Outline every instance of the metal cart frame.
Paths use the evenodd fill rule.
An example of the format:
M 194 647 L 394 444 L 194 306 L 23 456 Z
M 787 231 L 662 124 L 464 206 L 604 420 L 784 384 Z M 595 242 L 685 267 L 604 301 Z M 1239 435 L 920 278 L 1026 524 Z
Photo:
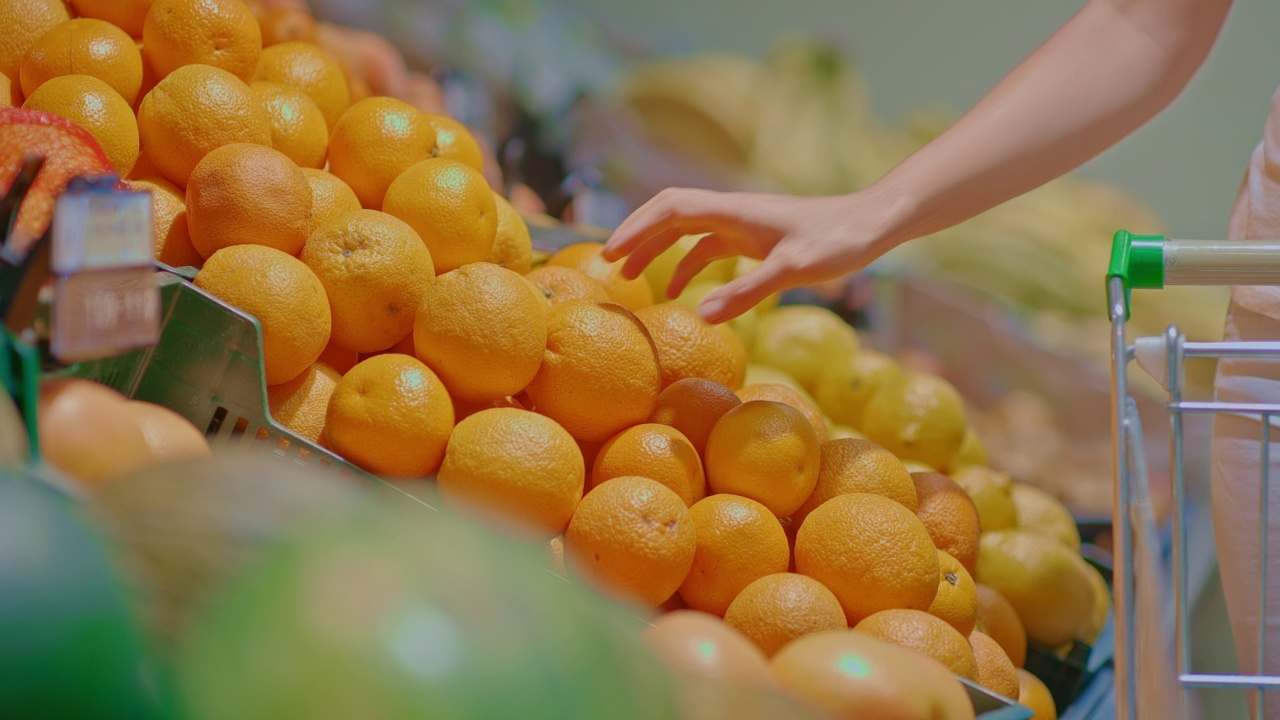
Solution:
M 1280 417 L 1280 404 L 1197 401 L 1183 398 L 1185 361 L 1197 358 L 1280 358 L 1280 338 L 1275 342 L 1191 342 L 1172 324 L 1161 337 L 1129 339 L 1126 333 L 1130 294 L 1133 289 L 1158 289 L 1170 285 L 1280 285 L 1280 241 L 1178 240 L 1119 232 L 1115 236 L 1107 282 L 1108 308 L 1112 326 L 1112 409 L 1115 549 L 1116 695 L 1118 720 L 1138 719 L 1140 690 L 1137 685 L 1139 591 L 1144 572 L 1172 585 L 1172 659 L 1180 706 L 1192 707 L 1190 693 L 1196 689 L 1255 690 L 1258 717 L 1269 702 L 1262 690 L 1280 687 L 1280 676 L 1266 676 L 1266 622 L 1258 622 L 1258 674 L 1194 673 L 1189 659 L 1190 609 L 1185 420 L 1190 415 L 1234 414 L 1259 418 L 1261 424 L 1259 552 L 1259 619 L 1265 619 L 1268 529 L 1265 512 L 1270 485 L 1269 470 L 1272 417 Z M 1128 372 L 1131 361 L 1158 380 L 1168 392 L 1167 406 L 1171 431 L 1170 466 L 1173 495 L 1171 514 L 1172 557 L 1170 578 L 1164 578 L 1155 519 L 1151 513 L 1140 422 L 1128 388 Z M 1156 630 L 1156 642 L 1168 643 L 1168 627 L 1163 621 Z M 1154 600 L 1145 598 L 1148 610 Z

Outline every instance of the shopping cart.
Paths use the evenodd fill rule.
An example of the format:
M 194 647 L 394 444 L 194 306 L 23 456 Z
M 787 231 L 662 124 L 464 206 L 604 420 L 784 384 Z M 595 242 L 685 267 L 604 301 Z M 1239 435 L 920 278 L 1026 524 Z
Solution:
M 1189 508 L 1187 455 L 1204 449 L 1188 446 L 1187 423 L 1227 413 L 1259 419 L 1261 430 L 1260 513 L 1268 506 L 1270 418 L 1280 416 L 1280 404 L 1247 404 L 1185 398 L 1185 362 L 1198 359 L 1280 358 L 1280 338 L 1275 342 L 1191 342 L 1172 324 L 1162 336 L 1131 339 L 1126 336 L 1130 293 L 1136 289 L 1157 289 L 1172 285 L 1280 285 L 1280 243 L 1273 241 L 1218 241 L 1166 239 L 1162 236 L 1141 236 L 1122 231 L 1115 235 L 1107 283 L 1109 315 L 1112 322 L 1112 415 L 1115 510 L 1115 692 L 1118 720 L 1152 717 L 1183 717 L 1196 705 L 1195 691 L 1207 689 L 1246 691 L 1280 687 L 1280 677 L 1265 675 L 1265 623 L 1259 623 L 1257 675 L 1195 671 L 1191 664 L 1190 633 L 1192 558 L 1199 544 L 1188 543 L 1189 530 L 1196 522 Z M 1170 516 L 1171 559 L 1164 563 L 1160 531 L 1151 510 L 1141 421 L 1129 391 L 1129 371 L 1131 362 L 1159 381 L 1167 391 L 1173 504 Z M 1265 617 L 1267 574 L 1267 524 L 1265 515 L 1259 520 L 1259 617 Z M 1280 701 L 1254 691 L 1258 708 Z M 1160 600 L 1167 591 L 1174 598 L 1172 609 Z M 1163 707 L 1154 713 L 1152 703 Z

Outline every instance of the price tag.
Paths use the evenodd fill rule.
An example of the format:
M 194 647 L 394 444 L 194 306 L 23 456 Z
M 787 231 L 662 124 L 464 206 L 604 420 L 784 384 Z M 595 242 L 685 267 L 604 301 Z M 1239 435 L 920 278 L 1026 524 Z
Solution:
M 100 268 L 116 268 L 134 266 L 150 266 L 154 258 L 154 247 L 151 197 L 149 192 L 91 191 L 66 192 L 57 200 L 52 226 L 53 243 L 51 265 L 53 273 L 60 276 Z

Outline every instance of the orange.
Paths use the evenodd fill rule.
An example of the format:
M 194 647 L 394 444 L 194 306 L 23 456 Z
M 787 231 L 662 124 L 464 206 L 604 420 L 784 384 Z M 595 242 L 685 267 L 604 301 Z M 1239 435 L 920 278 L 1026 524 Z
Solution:
M 435 131 L 421 112 L 400 100 L 384 97 L 373 97 L 355 103 L 343 113 L 333 125 L 329 145 L 329 170 L 349 185 L 366 208 L 381 209 L 387 189 L 400 174 L 415 164 L 431 157 L 436 141 Z
M 766 400 L 778 402 L 789 405 L 802 413 L 812 428 L 820 443 L 826 443 L 829 434 L 824 417 L 817 407 L 794 389 L 782 384 L 772 383 L 761 383 L 744 387 L 737 391 L 738 397 L 744 402 L 756 400 Z
M 331 397 L 326 417 L 326 436 L 330 447 L 344 458 L 377 475 L 396 478 L 420 477 L 438 470 L 455 423 L 451 401 L 443 385 L 430 369 L 416 359 L 405 355 L 388 353 L 372 357 L 359 363 L 340 379 Z
M 428 120 L 436 132 L 437 144 L 434 156 L 455 160 L 471 167 L 480 173 L 484 172 L 484 158 L 479 146 L 469 129 L 455 119 L 443 114 L 427 114 Z
M 453 396 L 471 402 L 493 400 L 516 394 L 530 384 L 542 363 L 547 341 L 547 315 L 539 301 L 527 288 L 519 274 L 488 263 L 473 263 L 446 273 L 432 280 L 428 274 L 421 277 L 427 283 L 412 326 L 416 354 L 441 377 Z
M 657 606 L 674 594 L 692 566 L 696 549 L 695 528 L 687 507 L 675 493 L 657 482 L 643 477 L 620 477 L 600 484 L 585 495 L 574 512 L 565 535 L 565 548 L 569 569 L 606 593 L 621 599 Z
M 318 107 L 303 91 L 278 83 L 258 81 L 251 84 L 251 89 L 257 94 L 270 121 L 273 148 L 283 153 L 301 167 L 321 169 L 325 163 L 329 138 L 327 125 Z
M 262 328 L 262 343 L 266 385 L 286 383 L 301 374 L 318 359 L 328 342 L 331 328 L 331 314 L 323 286 L 313 272 L 299 260 L 279 250 L 257 245 L 236 245 L 218 251 L 208 258 L 194 280 L 195 285 L 217 298 L 257 318 Z
M 853 629 L 930 656 L 942 663 L 957 675 L 976 682 L 978 669 L 974 653 L 966 637 L 944 621 L 923 611 L 911 609 L 888 609 L 873 614 L 858 622 Z
M 976 584 L 977 605 L 976 618 L 976 628 L 990 637 L 999 644 L 1016 667 L 1021 668 L 1025 662 L 1027 650 L 1027 638 L 1025 629 L 1021 620 L 1011 603 L 993 588 L 982 584 Z
M 270 122 L 257 97 L 244 82 L 226 71 L 204 65 L 192 65 L 180 68 L 162 79 L 142 101 L 137 114 L 141 142 L 150 159 L 168 179 L 180 186 L 185 186 L 192 171 L 200 160 L 212 150 L 231 143 L 253 143 L 269 147 L 271 140 Z
M 155 260 L 173 267 L 189 266 L 198 268 L 204 260 L 192 244 L 187 223 L 187 210 L 183 191 L 162 178 L 148 178 L 131 181 L 134 191 L 150 191 L 152 195 L 152 215 L 154 234 Z
M 316 20 L 305 7 L 275 7 L 266 10 L 259 15 L 258 20 L 262 36 L 263 47 L 291 41 L 316 42 Z
M 803 505 L 816 484 L 820 455 L 819 442 L 801 413 L 788 405 L 770 401 L 751 401 L 734 408 L 725 413 L 712 429 L 707 441 L 704 459 L 709 487 L 713 492 L 738 494 L 759 501 L 778 517 L 788 516 Z
M 643 326 L 631 312 L 618 305 L 587 300 L 572 300 L 553 306 L 547 313 L 547 342 L 542 362 L 526 391 L 535 411 L 551 416 L 580 441 L 595 442 L 603 441 L 628 427 L 646 421 L 653 411 L 660 388 L 660 372 L 655 349 Z
M 514 408 L 494 408 L 478 412 L 460 421 L 452 434 L 438 478 L 438 484 L 442 497 L 451 504 L 464 505 L 473 511 L 506 522 L 516 522 L 525 530 L 549 537 L 565 531 L 582 496 L 584 481 L 583 459 L 571 436 L 551 419 L 528 411 Z
M 913 473 L 911 477 L 915 485 L 918 500 L 917 515 L 925 525 L 936 547 L 951 554 L 972 574 L 976 572 L 978 548 L 979 524 L 977 509 L 972 500 L 957 483 L 939 473 Z
M 407 221 L 419 234 L 437 262 L 437 272 L 447 272 L 467 264 L 485 261 L 492 249 L 496 238 L 498 217 L 493 194 L 482 174 L 465 165 L 449 159 L 431 159 L 413 165 L 397 176 L 387 188 L 382 210 Z
M 413 331 L 415 314 L 422 303 L 434 274 L 432 259 L 414 232 L 404 223 L 379 211 L 360 209 L 341 214 L 315 229 L 305 242 L 299 258 L 314 272 L 325 288 L 333 318 L 331 342 L 358 352 L 371 352 L 388 348 Z
M 532 239 L 526 223 L 515 208 L 504 198 L 495 192 L 493 196 L 497 215 L 497 222 L 495 239 L 486 261 L 499 265 L 523 275 L 529 273 L 532 267 Z
M 86 487 L 97 488 L 141 470 L 154 461 L 147 439 L 140 425 L 132 419 L 123 395 L 110 388 L 87 380 L 70 378 L 46 381 L 41 384 L 37 411 L 39 447 L 43 462 Z
M 618 476 L 641 476 L 657 481 L 677 493 L 686 504 L 692 506 L 705 496 L 705 482 L 701 460 L 695 448 L 678 430 L 664 425 L 646 423 L 631 427 L 610 438 L 599 450 L 593 464 L 592 477 L 595 485 Z M 706 609 L 693 605 L 697 609 Z
M 705 454 L 706 442 L 715 424 L 726 413 L 742 403 L 735 393 L 727 387 L 714 381 L 700 378 L 687 378 L 672 383 L 659 394 L 655 408 L 649 422 L 672 426 L 687 438 L 701 457 Z
M 72 18 L 63 0 L 0 0 L 0 26 L 5 30 L 0 35 L 0 72 L 16 84 L 20 84 L 20 65 L 25 55 L 46 32 Z
M 129 400 L 124 403 L 125 408 L 138 424 L 145 438 L 155 463 L 185 461 L 211 456 L 211 450 L 208 440 L 202 431 L 180 414 L 164 406 L 142 401 Z
M 775 684 L 767 659 L 751 642 L 712 615 L 694 610 L 683 609 L 671 612 L 655 619 L 643 632 L 643 637 L 648 646 L 667 667 L 679 676 L 700 676 L 732 684 L 772 688 Z
M 341 69 L 332 57 L 319 47 L 307 42 L 292 41 L 275 44 L 262 51 L 254 79 L 281 83 L 299 89 L 308 95 L 320 109 L 331 132 L 351 103 L 348 85 Z
M 806 576 L 784 571 L 761 576 L 745 586 L 730 603 L 724 615 L 725 624 L 739 631 L 771 658 L 795 639 L 814 633 L 847 628 L 845 615 L 835 595 L 818 581 Z
M 529 272 L 525 277 L 540 290 L 552 305 L 571 300 L 582 299 L 603 302 L 609 302 L 609 296 L 602 285 L 580 271 L 564 267 L 544 265 Z
M 348 185 L 336 176 L 326 171 L 304 167 L 301 169 L 311 188 L 313 197 L 312 218 L 312 227 L 317 227 L 340 214 L 361 209 L 361 205 L 355 194 Z
M 654 304 L 654 298 L 646 280 L 642 277 L 630 280 L 625 279 L 621 274 L 622 260 L 610 264 L 600 254 L 604 244 L 600 242 L 583 242 L 566 246 L 551 256 L 547 261 L 548 265 L 575 268 L 595 279 L 603 285 L 613 302 L 620 304 L 633 311 Z
M 1025 670 L 1019 668 L 1017 672 L 1019 683 L 1018 703 L 1034 711 L 1033 720 L 1057 720 L 1057 712 L 1055 703 L 1050 692 L 1041 680 Z
M 972 577 L 957 560 L 944 551 L 937 551 L 940 568 L 940 575 L 937 594 L 928 609 L 929 613 L 949 623 L 963 635 L 967 635 L 975 629 L 977 612 L 977 599 L 976 586 Z
M 999 644 L 987 635 L 975 630 L 969 636 L 969 642 L 974 654 L 977 665 L 977 681 L 979 685 L 1001 696 L 1015 700 L 1018 698 L 1020 689 L 1017 670 Z
M 132 37 L 136 38 L 141 37 L 146 16 L 154 0 L 70 0 L 71 6 L 79 17 L 101 19 L 115 25 Z
M 209 65 L 225 70 L 246 82 L 253 78 L 262 50 L 262 40 L 259 25 L 249 8 L 240 0 L 153 0 L 151 9 L 146 15 L 142 32 L 143 46 L 147 61 L 160 79 L 183 66 L 195 64 Z
M 57 114 L 81 126 L 94 137 L 118 174 L 123 177 L 131 171 L 139 153 L 139 128 L 129 104 L 105 82 L 87 75 L 65 75 L 48 80 L 26 98 L 23 107 Z
M 680 594 L 690 608 L 723 616 L 734 600 L 748 585 L 767 575 L 786 572 L 790 554 L 786 536 L 780 523 L 765 506 L 748 498 L 726 494 L 709 496 L 690 507 L 690 516 L 695 527 L 696 551 L 693 565 L 679 589 Z
M 23 58 L 19 78 L 24 95 L 29 97 L 44 83 L 53 78 L 73 74 L 88 75 L 103 81 L 117 93 L 131 106 L 135 104 L 143 78 L 143 63 L 138 47 L 130 36 L 118 28 L 102 20 L 79 18 L 58 25 L 41 36 Z
M 311 229 L 312 198 L 310 184 L 295 163 L 281 152 L 265 146 L 246 143 L 231 143 L 209 152 L 196 166 L 189 177 L 186 194 L 189 227 L 193 245 L 206 259 L 222 248 L 249 244 L 267 246 L 295 256 L 301 251 Z
M 324 349 L 317 362 L 324 363 L 336 371 L 342 376 L 358 363 L 360 359 L 358 352 L 330 343 Z
M 732 388 L 740 388 L 745 372 L 745 360 L 735 354 L 728 338 L 690 309 L 673 303 L 663 303 L 642 308 L 636 311 L 637 316 L 645 326 L 657 347 L 664 388 L 681 379 L 695 377 L 710 379 Z
M 915 515 L 898 503 L 878 495 L 851 493 L 835 497 L 811 512 L 797 532 L 795 558 L 797 572 L 816 578 L 830 589 L 839 600 L 851 625 L 877 612 L 893 608 L 928 609 L 937 594 L 940 573 L 937 553 L 923 525 Z
M 164 179 L 163 173 L 151 161 L 146 152 L 140 148 L 138 157 L 132 170 L 127 176 L 128 180 L 149 179 L 153 179 L 162 180 L 168 183 L 169 181 Z M 181 188 L 177 188 L 181 192 L 186 192 Z
M 772 658 L 771 667 L 784 692 L 834 720 L 974 720 L 973 706 L 967 691 L 945 666 L 928 657 L 862 633 L 845 630 L 834 630 L 809 635 L 793 642 Z
M 794 523 L 801 525 L 810 512 L 828 500 L 842 494 L 858 492 L 880 495 L 900 503 L 909 510 L 916 511 L 917 503 L 915 485 L 905 467 L 891 452 L 869 441 L 854 439 L 836 439 L 822 443 L 818 480 L 810 497 L 792 516 Z
M 323 444 L 326 415 L 330 399 L 343 374 L 319 360 L 293 380 L 267 388 L 268 406 L 272 419 L 310 442 Z

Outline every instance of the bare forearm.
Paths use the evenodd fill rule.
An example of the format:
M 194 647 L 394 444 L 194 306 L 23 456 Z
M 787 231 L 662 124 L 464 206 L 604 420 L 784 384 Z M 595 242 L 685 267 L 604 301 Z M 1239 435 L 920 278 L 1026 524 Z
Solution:
M 897 208 L 888 231 L 897 243 L 945 229 L 1068 172 L 1112 146 L 1159 113 L 1181 92 L 1210 51 L 1230 6 L 1230 0 L 1093 0 L 946 132 L 885 176 L 871 190 L 892 197 Z

